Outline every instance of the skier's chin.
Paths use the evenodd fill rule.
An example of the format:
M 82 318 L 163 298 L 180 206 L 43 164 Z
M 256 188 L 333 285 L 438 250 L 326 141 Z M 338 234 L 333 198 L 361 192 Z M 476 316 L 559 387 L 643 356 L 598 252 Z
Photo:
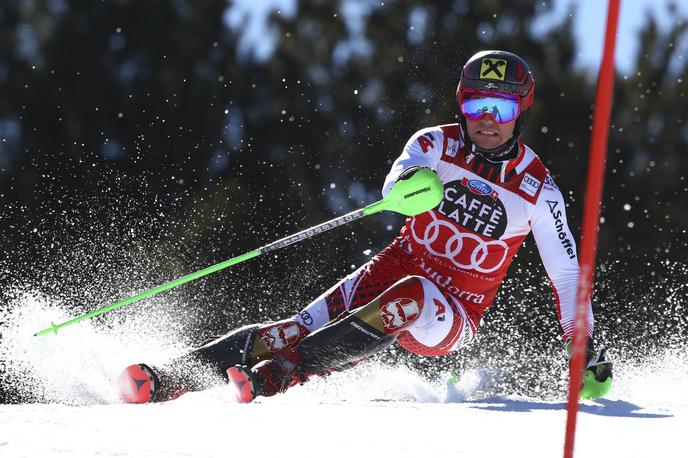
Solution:
M 506 143 L 499 135 L 494 135 L 490 136 L 477 132 L 471 135 L 471 140 L 481 149 L 489 150 L 497 148 L 501 146 Z

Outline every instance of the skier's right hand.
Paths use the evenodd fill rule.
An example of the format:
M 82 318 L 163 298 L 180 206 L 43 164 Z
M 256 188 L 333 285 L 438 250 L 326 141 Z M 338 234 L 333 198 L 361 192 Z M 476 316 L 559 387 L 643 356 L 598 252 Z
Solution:
M 588 348 L 588 358 L 585 370 L 583 376 L 583 384 L 580 395 L 581 399 L 587 399 L 594 400 L 605 396 L 611 391 L 612 381 L 612 362 L 607 359 L 606 348 L 602 347 L 596 352 L 592 351 Z
M 607 357 L 607 350 L 603 347 L 596 351 L 594 349 L 592 339 L 589 339 L 586 354 L 586 363 L 583 375 L 583 381 L 580 394 L 580 399 L 593 400 L 606 396 L 611 390 L 613 377 L 612 372 L 612 362 Z M 572 344 L 570 340 L 565 344 L 570 357 Z

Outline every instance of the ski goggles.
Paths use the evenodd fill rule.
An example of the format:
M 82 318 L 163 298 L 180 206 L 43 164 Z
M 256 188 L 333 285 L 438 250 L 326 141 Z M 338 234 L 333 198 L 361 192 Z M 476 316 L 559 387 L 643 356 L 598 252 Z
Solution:
M 473 121 L 477 121 L 484 116 L 488 116 L 496 122 L 501 124 L 509 122 L 515 119 L 519 116 L 519 100 L 514 96 L 505 94 L 485 95 L 481 93 L 476 93 L 473 95 L 467 94 L 467 98 L 464 98 L 461 104 L 461 111 L 467 118 Z

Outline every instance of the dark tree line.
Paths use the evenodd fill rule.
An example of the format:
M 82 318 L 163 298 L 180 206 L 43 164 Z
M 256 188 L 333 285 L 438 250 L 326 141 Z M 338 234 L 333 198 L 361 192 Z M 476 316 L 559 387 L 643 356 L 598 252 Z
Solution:
M 0 294 L 6 303 L 18 287 L 33 287 L 69 303 L 76 313 L 239 253 L 377 199 L 387 169 L 410 135 L 421 127 L 453 122 L 457 111 L 454 95 L 459 69 L 468 57 L 480 49 L 509 49 L 527 59 L 535 75 L 537 96 L 523 137 L 551 169 L 569 201 L 569 215 L 576 232 L 581 216 L 595 83 L 588 70 L 575 65 L 576 46 L 571 15 L 542 35 L 532 33 L 533 20 L 553 7 L 547 2 L 412 1 L 360 2 L 356 9 L 346 2 L 299 1 L 296 11 L 274 11 L 267 19 L 263 45 L 275 34 L 274 50 L 265 61 L 250 48 L 252 16 L 237 16 L 236 5 L 222 1 L 152 1 L 16 0 L 0 4 L 0 225 L 1 229 Z M 660 339 L 663 324 L 684 333 L 686 321 L 675 302 L 663 300 L 685 280 L 687 186 L 686 61 L 680 44 L 686 42 L 686 19 L 663 31 L 650 16 L 642 31 L 633 74 L 617 76 L 600 240 L 600 280 L 597 303 L 601 331 L 609 340 L 626 341 L 628 349 L 640 346 L 639 330 Z M 279 255 L 220 274 L 178 294 L 185 298 L 189 335 L 195 337 L 249 320 L 283 317 L 297 309 L 391 240 L 402 220 L 388 214 L 329 234 Z M 550 295 L 532 240 L 513 267 L 512 278 L 499 298 L 485 330 L 486 341 L 501 335 L 533 335 L 540 348 L 554 349 L 557 332 Z M 532 327 L 533 316 L 547 323 L 541 336 Z

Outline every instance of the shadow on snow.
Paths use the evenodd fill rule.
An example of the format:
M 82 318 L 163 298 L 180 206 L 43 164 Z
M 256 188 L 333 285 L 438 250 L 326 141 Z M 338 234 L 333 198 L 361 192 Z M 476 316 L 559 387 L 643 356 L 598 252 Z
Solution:
M 613 400 L 601 399 L 592 404 L 580 404 L 580 412 L 602 416 L 615 417 L 644 418 L 662 418 L 673 417 L 672 414 L 647 413 L 642 412 L 643 407 L 637 405 L 623 400 Z M 529 412 L 543 410 L 566 410 L 567 404 L 563 402 L 561 403 L 551 403 L 539 401 L 512 399 L 504 397 L 493 397 L 480 400 L 469 401 L 472 404 L 478 404 L 470 407 L 483 410 L 522 412 Z

